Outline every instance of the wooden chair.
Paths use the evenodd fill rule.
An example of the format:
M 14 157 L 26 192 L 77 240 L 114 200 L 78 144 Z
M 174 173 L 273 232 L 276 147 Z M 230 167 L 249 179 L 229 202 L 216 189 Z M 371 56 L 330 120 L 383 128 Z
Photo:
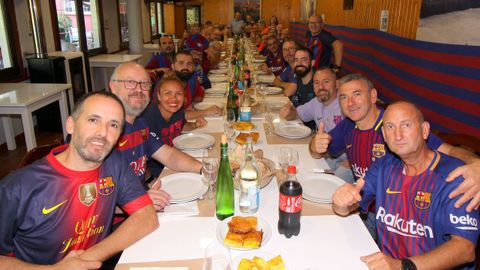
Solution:
M 52 149 L 62 144 L 61 140 L 56 139 L 52 144 L 50 144 L 38 146 L 27 152 L 20 162 L 17 167 L 17 169 L 19 169 L 30 164 L 39 159 L 40 159 L 49 154 Z

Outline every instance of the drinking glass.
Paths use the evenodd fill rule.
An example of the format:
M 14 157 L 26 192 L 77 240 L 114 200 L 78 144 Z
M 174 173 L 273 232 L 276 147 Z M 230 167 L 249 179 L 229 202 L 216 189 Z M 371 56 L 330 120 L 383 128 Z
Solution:
M 257 86 L 259 92 L 261 96 L 262 102 L 262 106 L 263 112 L 266 112 L 267 110 L 266 95 L 267 95 L 269 91 L 268 92 L 268 87 L 264 84 L 260 84 L 258 88 Z
M 207 197 L 209 200 L 213 199 L 213 194 L 215 194 L 215 188 L 216 180 L 218 172 L 219 162 L 218 158 L 213 156 L 209 151 L 210 150 L 206 149 L 203 151 L 202 160 L 202 176 L 204 181 L 207 185 L 208 186 Z
M 232 266 L 230 250 L 224 246 L 218 243 L 211 243 L 206 247 L 205 252 L 203 266 L 203 270 L 231 270 Z
M 275 118 L 275 113 L 272 108 L 272 107 L 267 104 L 265 104 L 266 108 L 264 118 L 265 116 L 265 129 L 266 135 L 271 135 L 274 129 L 274 124 L 273 122 Z
M 227 109 L 225 116 L 225 121 L 231 126 L 235 123 L 236 119 L 236 117 L 235 113 L 233 109 Z
M 226 121 L 224 124 L 224 132 L 227 138 L 228 142 L 229 148 L 233 147 L 232 144 L 233 138 L 235 135 L 235 130 L 233 126 L 233 124 L 230 124 Z
M 282 169 L 284 176 L 286 176 L 288 166 L 293 165 L 297 168 L 297 173 L 298 171 L 298 159 L 299 159 L 297 150 L 291 147 L 284 147 L 286 146 L 279 148 L 278 161 L 281 169 Z

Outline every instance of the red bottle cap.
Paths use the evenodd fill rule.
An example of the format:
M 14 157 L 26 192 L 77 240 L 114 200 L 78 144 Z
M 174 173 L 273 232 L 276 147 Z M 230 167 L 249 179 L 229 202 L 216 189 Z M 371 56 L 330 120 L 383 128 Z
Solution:
M 296 173 L 296 169 L 295 165 L 289 165 L 287 169 L 287 172 L 290 174 L 294 174 Z

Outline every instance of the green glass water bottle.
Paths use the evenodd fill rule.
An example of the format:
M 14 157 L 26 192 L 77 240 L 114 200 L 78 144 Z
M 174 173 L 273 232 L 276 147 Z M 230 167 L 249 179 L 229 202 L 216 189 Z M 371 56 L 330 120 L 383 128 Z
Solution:
M 221 141 L 221 156 L 219 169 L 216 182 L 216 216 L 219 220 L 223 220 L 228 217 L 233 216 L 234 212 L 234 196 L 233 179 L 230 165 L 228 157 L 228 149 L 227 138 L 223 133 Z

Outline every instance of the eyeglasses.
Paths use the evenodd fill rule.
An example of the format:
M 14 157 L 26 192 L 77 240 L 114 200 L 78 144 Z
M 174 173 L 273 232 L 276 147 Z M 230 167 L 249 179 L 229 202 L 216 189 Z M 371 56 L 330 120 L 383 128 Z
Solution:
M 147 91 L 151 90 L 152 84 L 150 81 L 144 81 L 126 80 L 113 80 L 111 81 L 118 82 L 123 82 L 125 88 L 131 90 L 132 90 L 136 88 L 139 83 L 140 85 L 142 90 Z

